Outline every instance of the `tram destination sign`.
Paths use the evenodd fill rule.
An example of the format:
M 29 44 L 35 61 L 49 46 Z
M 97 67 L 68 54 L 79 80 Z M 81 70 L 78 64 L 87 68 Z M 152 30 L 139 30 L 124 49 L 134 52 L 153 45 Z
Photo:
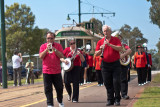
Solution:
M 68 32 L 62 32 L 61 35 L 64 36 L 80 36 L 80 31 L 68 31 L 70 32 L 66 31 Z

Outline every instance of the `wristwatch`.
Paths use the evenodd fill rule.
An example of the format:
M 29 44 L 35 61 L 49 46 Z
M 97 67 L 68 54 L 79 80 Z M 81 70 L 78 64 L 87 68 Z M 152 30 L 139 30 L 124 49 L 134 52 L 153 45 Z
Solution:
M 58 51 L 56 50 L 58 49 L 54 49 L 54 52 Z

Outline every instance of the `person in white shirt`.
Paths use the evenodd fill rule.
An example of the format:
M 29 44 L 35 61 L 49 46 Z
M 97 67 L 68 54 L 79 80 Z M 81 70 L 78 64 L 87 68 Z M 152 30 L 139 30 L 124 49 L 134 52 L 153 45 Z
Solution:
M 13 57 L 12 55 L 13 69 L 13 74 L 14 82 L 13 86 L 17 86 L 17 78 L 18 80 L 18 86 L 19 86 L 23 85 L 21 83 L 21 67 L 20 63 L 22 62 L 22 57 L 21 53 L 18 53 L 18 51 L 15 51 Z

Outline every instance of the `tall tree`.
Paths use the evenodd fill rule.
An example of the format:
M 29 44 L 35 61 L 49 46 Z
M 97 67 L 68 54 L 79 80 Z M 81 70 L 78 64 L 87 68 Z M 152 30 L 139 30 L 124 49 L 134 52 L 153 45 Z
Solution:
M 132 50 L 132 54 L 130 55 L 133 55 L 134 54 L 136 50 L 136 46 L 139 45 L 144 44 L 142 43 L 146 43 L 149 41 L 147 39 L 143 37 L 143 35 L 139 29 L 137 28 L 139 27 L 134 27 L 133 29 L 128 25 L 125 24 L 125 25 L 121 27 L 120 31 L 122 36 L 123 36 L 123 40 L 125 40 L 123 42 L 127 43 Z
M 152 23 L 158 25 L 160 29 L 160 0 L 146 0 L 152 3 L 151 4 L 152 6 L 150 8 L 150 12 L 149 15 L 150 13 L 150 18 Z
M 30 8 L 24 4 L 20 5 L 18 3 L 14 3 L 14 4 L 10 6 L 6 6 L 5 18 L 6 24 L 6 38 L 7 56 L 9 58 L 11 58 L 12 55 L 14 50 L 16 49 L 20 51 L 22 54 L 26 53 L 30 55 L 37 53 L 38 53 L 40 44 L 44 41 L 44 31 L 40 29 L 37 27 L 34 28 L 35 16 L 32 12 Z

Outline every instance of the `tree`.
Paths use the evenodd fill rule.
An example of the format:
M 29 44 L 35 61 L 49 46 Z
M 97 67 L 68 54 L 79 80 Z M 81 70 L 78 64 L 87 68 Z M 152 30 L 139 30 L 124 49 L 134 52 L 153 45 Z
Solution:
M 143 37 L 143 35 L 139 29 L 137 28 L 139 27 L 134 27 L 133 29 L 128 25 L 125 24 L 125 25 L 120 28 L 120 31 L 124 41 L 123 42 L 127 43 L 132 50 L 132 52 L 131 56 L 135 53 L 136 49 L 136 46 L 139 45 L 144 44 L 142 43 L 146 43 L 149 41 L 147 39 Z
M 152 3 L 151 4 L 152 6 L 150 8 L 150 12 L 149 15 L 150 13 L 150 18 L 152 23 L 158 25 L 160 29 L 160 0 L 146 0 Z
M 16 49 L 19 51 L 23 54 L 26 54 L 24 53 L 31 55 L 39 52 L 39 48 L 41 44 L 42 44 L 45 39 L 44 37 L 44 33 L 47 33 L 42 29 L 40 29 L 37 27 L 34 28 L 35 17 L 33 13 L 31 11 L 30 7 L 28 7 L 24 4 L 20 5 L 18 3 L 14 3 L 14 4 L 10 6 L 6 6 L 5 18 L 6 26 L 6 37 L 7 57 L 10 58 L 11 58 L 12 55 L 14 50 Z
M 6 25 L 6 29 L 12 28 L 14 26 L 18 27 L 16 29 L 12 29 L 13 32 L 14 32 L 13 30 L 17 30 L 22 29 L 20 30 L 25 31 L 29 29 L 32 29 L 33 25 L 34 27 L 35 17 L 31 11 L 30 7 L 28 7 L 24 4 L 21 5 L 21 6 L 17 3 L 12 4 L 14 5 L 8 6 L 6 5 L 5 19 L 6 23 L 5 21 Z

